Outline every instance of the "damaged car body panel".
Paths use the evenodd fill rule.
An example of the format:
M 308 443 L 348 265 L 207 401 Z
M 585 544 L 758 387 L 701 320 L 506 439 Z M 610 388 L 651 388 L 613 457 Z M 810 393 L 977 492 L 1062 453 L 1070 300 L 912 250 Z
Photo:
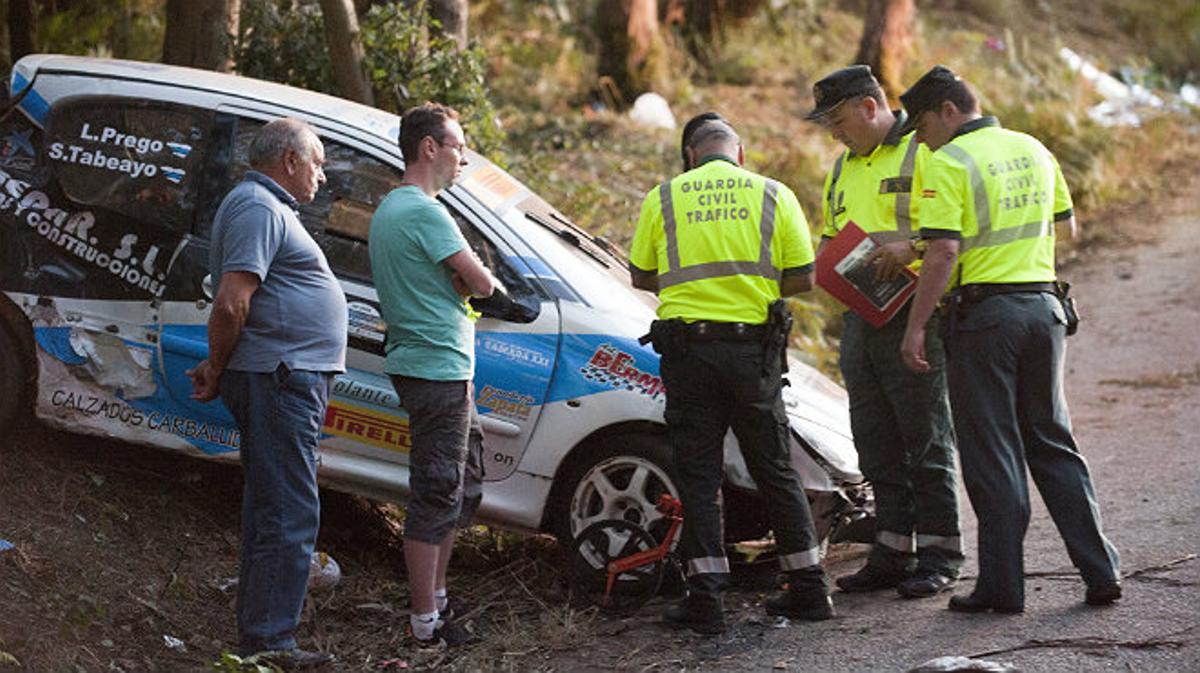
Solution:
M 0 119 L 0 314 L 0 355 L 16 350 L 37 376 L 31 406 L 40 420 L 65 430 L 98 434 L 220 460 L 237 461 L 238 431 L 224 404 L 196 402 L 186 372 L 207 356 L 207 323 L 214 287 L 206 265 L 215 209 L 248 167 L 245 149 L 261 124 L 284 115 L 301 118 L 311 125 L 325 144 L 327 181 L 300 213 L 302 223 L 323 250 L 347 297 L 349 320 L 347 371 L 335 379 L 323 431 L 318 475 L 323 484 L 373 498 L 402 501 L 407 492 L 410 435 L 405 414 L 383 369 L 385 329 L 365 252 L 373 209 L 402 179 L 397 116 L 328 96 L 224 74 L 117 60 L 38 55 L 24 58 L 15 65 L 9 91 L 17 105 Z M 637 516 L 643 526 L 656 520 L 658 494 L 675 491 L 669 480 L 659 356 L 637 341 L 654 317 L 655 297 L 630 288 L 625 258 L 613 246 L 577 227 L 518 180 L 471 151 L 460 181 L 440 195 L 471 247 L 510 292 L 477 304 L 475 400 L 486 435 L 484 521 L 515 529 L 572 535 L 588 522 L 610 516 Z M 850 437 L 845 391 L 809 367 L 793 360 L 785 401 L 793 435 L 793 460 L 810 495 L 834 522 L 863 489 Z M 727 485 L 752 494 L 755 488 L 731 433 L 726 440 Z M 5 336 L 23 330 L 33 333 L 31 347 Z

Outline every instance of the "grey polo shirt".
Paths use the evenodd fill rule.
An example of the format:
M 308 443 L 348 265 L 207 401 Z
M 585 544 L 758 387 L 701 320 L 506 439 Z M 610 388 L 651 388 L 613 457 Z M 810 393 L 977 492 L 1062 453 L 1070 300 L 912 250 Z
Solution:
M 215 215 L 208 267 L 216 286 L 225 273 L 239 271 L 255 273 L 261 284 L 252 296 L 249 314 L 226 368 L 245 372 L 273 372 L 282 363 L 289 368 L 328 372 L 345 372 L 348 312 L 344 293 L 320 248 L 297 217 L 298 202 L 271 178 L 255 171 L 248 171 L 244 179 L 228 194 Z

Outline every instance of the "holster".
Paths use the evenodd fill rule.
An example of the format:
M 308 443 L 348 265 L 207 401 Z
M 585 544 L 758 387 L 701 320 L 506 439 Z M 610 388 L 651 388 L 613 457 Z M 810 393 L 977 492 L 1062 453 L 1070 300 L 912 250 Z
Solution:
M 941 314 L 940 329 L 940 334 L 944 349 L 948 354 L 952 344 L 953 338 L 956 333 L 958 322 L 964 317 L 965 303 L 961 290 L 956 288 L 944 296 L 939 308 Z
M 789 370 L 787 355 L 787 346 L 794 320 L 793 315 L 787 302 L 783 299 L 777 299 L 768 305 L 768 328 L 765 334 L 764 377 L 767 373 L 767 363 L 773 354 L 778 353 L 781 374 L 786 374 Z M 789 385 L 788 379 L 784 378 L 783 385 Z
M 655 352 L 661 355 L 665 354 L 669 351 L 681 353 L 686 349 L 686 339 L 679 320 L 655 320 L 651 323 L 649 332 L 638 339 L 640 345 L 650 344 Z
M 1074 298 L 1069 295 L 1071 285 L 1068 281 L 1062 280 L 1055 281 L 1056 289 L 1056 294 L 1062 306 L 1066 319 L 1066 335 L 1069 336 L 1073 335 L 1077 332 L 1080 319 Z

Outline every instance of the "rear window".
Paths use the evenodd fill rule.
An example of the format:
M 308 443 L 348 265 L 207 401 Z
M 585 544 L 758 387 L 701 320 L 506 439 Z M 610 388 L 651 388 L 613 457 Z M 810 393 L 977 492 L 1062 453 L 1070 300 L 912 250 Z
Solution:
M 53 166 L 64 194 L 76 204 L 102 208 L 142 221 L 153 222 L 185 233 L 190 228 L 195 205 L 199 172 L 213 115 L 210 111 L 173 104 L 110 97 L 106 98 L 89 97 L 61 102 L 55 105 L 48 119 L 44 155 Z

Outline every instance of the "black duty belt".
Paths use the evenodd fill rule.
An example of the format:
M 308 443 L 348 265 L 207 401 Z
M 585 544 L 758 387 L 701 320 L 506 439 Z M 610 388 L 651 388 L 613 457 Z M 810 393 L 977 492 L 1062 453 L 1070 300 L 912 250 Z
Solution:
M 765 337 L 768 324 L 733 323 L 727 322 L 697 321 L 690 323 L 682 323 L 682 330 L 686 338 L 690 340 L 759 340 Z
M 1057 293 L 1056 284 L 1052 282 L 1033 282 L 1031 283 L 972 284 L 961 286 L 960 290 L 962 298 L 965 303 L 975 303 L 992 296 L 1003 294 L 1030 293 Z

